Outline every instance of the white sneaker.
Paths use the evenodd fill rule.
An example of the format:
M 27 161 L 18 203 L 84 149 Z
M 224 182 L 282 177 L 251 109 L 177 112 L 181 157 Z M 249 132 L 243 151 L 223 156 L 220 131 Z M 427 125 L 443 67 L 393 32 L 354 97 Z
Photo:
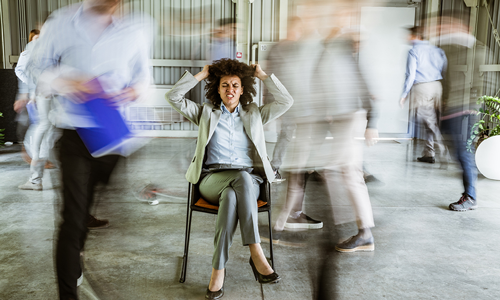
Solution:
M 303 213 L 301 213 L 297 218 L 289 217 L 291 216 L 288 217 L 284 227 L 285 230 L 304 229 L 319 229 L 323 228 L 323 222 L 312 218 Z
M 19 189 L 26 190 L 36 190 L 38 191 L 43 190 L 42 184 L 40 183 L 33 183 L 28 180 L 25 184 L 21 185 L 18 186 Z
M 83 271 L 81 275 L 77 280 L 77 287 L 81 285 L 83 281 Z

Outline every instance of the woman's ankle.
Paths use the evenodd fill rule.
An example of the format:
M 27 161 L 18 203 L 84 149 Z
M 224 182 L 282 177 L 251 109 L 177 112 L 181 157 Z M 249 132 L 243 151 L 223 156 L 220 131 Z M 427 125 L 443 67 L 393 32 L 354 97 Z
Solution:
M 273 273 L 274 271 L 267 260 L 260 245 L 261 244 L 249 244 L 250 248 L 251 256 L 253 262 L 256 267 L 258 272 L 263 275 L 268 275 Z
M 219 270 L 213 269 L 212 272 L 210 280 L 209 287 L 208 287 L 210 291 L 214 292 L 218 291 L 223 287 L 225 274 L 224 269 Z
M 260 274 L 264 275 L 268 275 L 273 273 L 274 272 L 271 266 L 264 255 L 260 256 L 252 257 L 252 259 L 257 270 Z

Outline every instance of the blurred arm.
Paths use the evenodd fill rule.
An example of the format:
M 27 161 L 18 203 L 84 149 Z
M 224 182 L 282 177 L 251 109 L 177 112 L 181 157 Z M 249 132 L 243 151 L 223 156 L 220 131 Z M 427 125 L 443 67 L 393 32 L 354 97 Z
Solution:
M 15 73 L 16 75 L 23 83 L 28 84 L 29 80 L 29 79 L 28 75 L 26 71 L 26 67 L 30 57 L 30 50 L 26 50 L 21 53 L 17 65 L 15 69 Z
M 406 98 L 412 87 L 415 80 L 416 73 L 417 63 L 416 57 L 413 51 L 414 50 L 410 50 L 408 56 L 406 72 L 406 77 L 404 86 L 404 90 L 401 98 Z
M 139 98 L 146 93 L 151 83 L 152 71 L 152 67 L 150 64 L 150 59 L 149 55 L 150 51 L 153 46 L 154 29 L 155 27 L 151 20 L 142 26 L 146 27 L 143 29 L 144 33 L 140 38 L 143 40 L 138 41 L 139 46 L 139 50 L 136 56 L 136 60 L 132 70 L 132 79 L 128 87 L 132 87 L 135 91 L 137 98 Z
M 359 76 L 360 80 L 359 85 L 359 89 L 362 93 L 360 97 L 363 109 L 365 109 L 367 113 L 367 127 L 365 131 L 365 141 L 366 145 L 371 146 L 377 143 L 377 140 L 379 136 L 377 126 L 378 119 L 379 115 L 378 106 L 377 102 L 369 91 L 368 86 L 362 75 L 358 64 L 357 69 Z
M 28 93 L 28 85 L 23 82 L 18 77 L 18 94 L 13 106 L 14 111 L 16 111 L 16 113 L 20 113 L 26 106 L 29 100 Z
M 374 97 L 370 92 L 368 85 L 358 64 L 354 64 L 357 76 L 356 88 L 358 92 L 358 96 L 361 102 L 361 106 L 367 113 L 367 129 L 372 129 L 377 130 L 377 125 L 379 114 L 378 108 L 378 104 Z
M 29 100 L 29 94 L 28 96 L 29 90 L 29 79 L 28 75 L 26 71 L 26 67 L 30 57 L 30 50 L 26 50 L 22 52 L 15 69 L 15 73 L 18 78 L 18 96 L 14 104 L 14 109 L 18 114 L 25 108 L 27 103 Z
M 294 100 L 287 90 L 281 83 L 275 75 L 272 74 L 263 80 L 263 81 L 269 91 L 274 97 L 275 101 L 259 107 L 261 114 L 262 121 L 263 125 L 264 125 L 277 118 L 284 114 L 293 104 Z
M 202 109 L 200 105 L 186 98 L 185 99 L 185 94 L 193 88 L 199 83 L 198 79 L 193 76 L 190 72 L 186 71 L 176 84 L 172 88 L 169 92 L 166 93 L 165 98 L 174 109 L 190 121 L 196 125 L 198 125 Z
M 19 77 L 18 80 L 18 94 L 28 94 L 29 92 L 28 84 L 24 83 Z
M 52 83 L 59 75 L 58 65 L 61 56 L 56 49 L 57 43 L 56 37 L 59 35 L 54 21 L 50 17 L 42 28 L 40 36 L 33 49 L 26 67 L 28 72 L 31 76 L 31 78 L 37 86 L 37 90 L 47 96 L 53 92 L 51 87 Z
M 145 33 L 141 36 L 137 36 L 137 41 L 138 49 L 137 53 L 134 57 L 134 62 L 131 73 L 131 80 L 125 88 L 113 95 L 110 95 L 110 100 L 119 105 L 126 104 L 137 100 L 146 95 L 151 82 L 152 67 L 150 66 L 149 54 L 152 41 L 147 38 L 150 34 L 147 30 L 144 30 Z
M 449 98 L 449 94 L 451 87 L 451 81 L 448 79 L 450 78 L 449 63 L 448 58 L 445 51 L 442 48 L 444 59 L 445 59 L 445 63 L 443 67 L 442 74 L 443 79 L 442 84 L 443 87 L 442 100 L 445 101 Z

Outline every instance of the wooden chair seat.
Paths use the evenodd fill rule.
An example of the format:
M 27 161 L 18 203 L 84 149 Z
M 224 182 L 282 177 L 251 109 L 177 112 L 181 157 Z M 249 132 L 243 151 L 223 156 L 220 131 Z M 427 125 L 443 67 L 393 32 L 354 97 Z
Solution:
M 211 204 L 202 198 L 198 198 L 200 199 L 193 205 L 200 207 L 206 208 L 209 209 L 218 210 L 219 208 L 219 206 Z M 264 206 L 268 203 L 261 200 L 257 200 L 257 203 L 259 208 Z

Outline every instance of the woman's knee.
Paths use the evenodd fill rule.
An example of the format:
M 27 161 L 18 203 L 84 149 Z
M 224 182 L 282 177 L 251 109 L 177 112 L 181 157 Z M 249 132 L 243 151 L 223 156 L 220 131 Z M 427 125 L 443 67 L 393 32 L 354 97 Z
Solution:
M 235 183 L 242 185 L 246 187 L 249 187 L 254 184 L 253 178 L 252 177 L 248 172 L 244 171 L 238 171 L 237 175 L 236 176 Z
M 224 202 L 228 205 L 236 207 L 237 200 L 236 195 L 236 194 L 233 188 L 227 187 L 221 194 L 221 203 Z

